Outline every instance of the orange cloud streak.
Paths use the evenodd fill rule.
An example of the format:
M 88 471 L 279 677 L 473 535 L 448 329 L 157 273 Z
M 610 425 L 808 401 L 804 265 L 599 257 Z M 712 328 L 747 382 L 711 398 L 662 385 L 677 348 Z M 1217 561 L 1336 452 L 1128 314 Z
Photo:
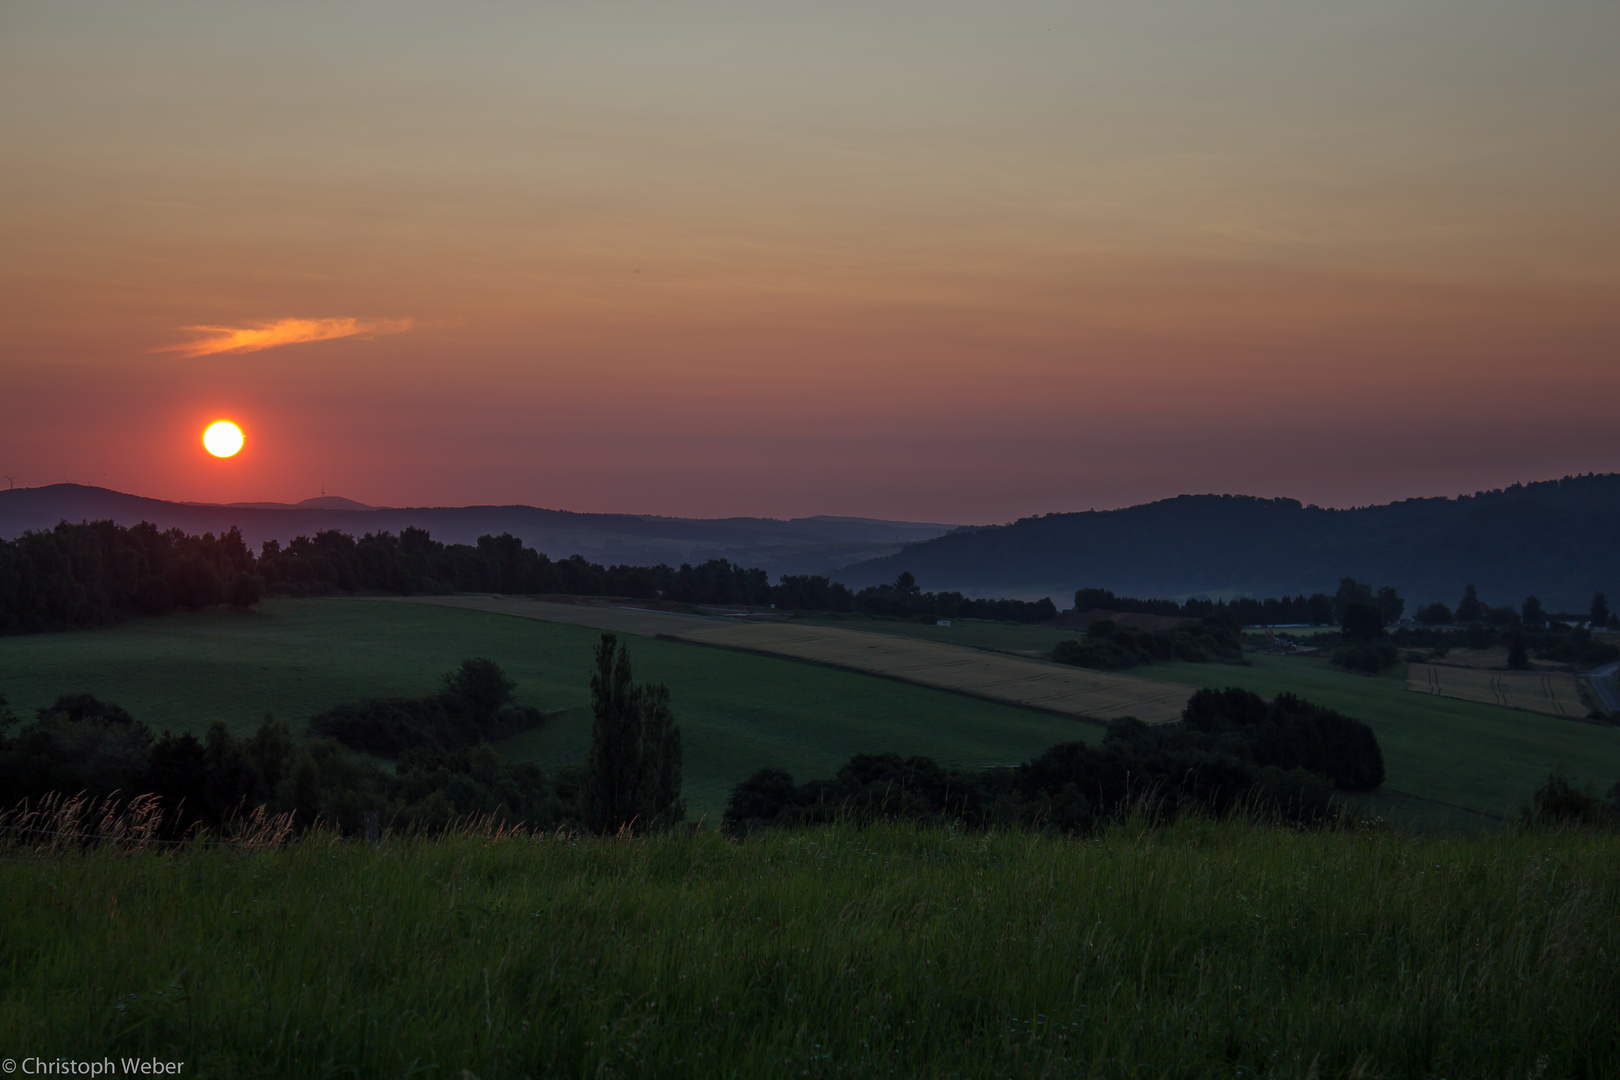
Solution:
M 189 358 L 219 354 L 255 352 L 286 345 L 331 340 L 349 337 L 399 333 L 412 328 L 412 320 L 363 320 L 351 318 L 305 319 L 287 318 L 246 327 L 190 326 L 183 329 L 209 336 L 196 341 L 161 347 L 155 351 L 178 352 Z

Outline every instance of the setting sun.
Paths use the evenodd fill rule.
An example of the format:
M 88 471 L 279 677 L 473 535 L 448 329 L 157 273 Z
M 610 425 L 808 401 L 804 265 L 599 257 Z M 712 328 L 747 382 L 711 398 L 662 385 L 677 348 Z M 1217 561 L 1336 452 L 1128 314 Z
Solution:
M 224 458 L 234 456 L 242 449 L 244 438 L 240 429 L 233 423 L 226 421 L 218 421 L 208 427 L 203 436 L 203 443 L 208 452 L 216 457 Z

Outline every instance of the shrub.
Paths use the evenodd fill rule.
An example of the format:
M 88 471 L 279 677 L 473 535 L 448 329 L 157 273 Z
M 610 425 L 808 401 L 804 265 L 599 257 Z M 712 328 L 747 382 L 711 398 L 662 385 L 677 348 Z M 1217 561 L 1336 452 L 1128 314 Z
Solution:
M 1244 809 L 1298 823 L 1322 822 L 1338 814 L 1333 790 L 1371 791 L 1384 781 L 1383 758 L 1374 733 L 1363 723 L 1284 693 L 1270 703 L 1247 690 L 1200 690 L 1189 702 L 1181 723 L 1151 726 L 1126 717 L 1112 723 L 1101 747 L 1076 742 L 1057 744 L 1016 768 L 947 769 L 929 759 L 888 754 L 857 754 L 834 777 L 797 784 L 780 769 L 762 769 L 732 789 L 723 824 L 732 833 L 746 833 L 763 826 L 823 823 L 839 820 L 948 820 L 976 826 L 1039 827 L 1079 833 L 1139 811 L 1165 821 L 1189 810 L 1218 815 Z
M 458 669 L 444 675 L 445 691 L 422 698 L 369 699 L 338 705 L 313 717 L 308 724 L 311 735 L 334 739 L 351 748 L 391 758 L 411 748 L 447 750 L 502 738 L 543 724 L 546 715 L 534 707 L 517 707 L 509 704 L 516 686 L 495 662 L 484 657 L 464 660 Z
M 1370 674 L 1377 674 L 1394 666 L 1399 662 L 1398 649 L 1392 644 L 1382 641 L 1364 641 L 1343 646 L 1332 653 L 1329 658 L 1334 665 L 1348 671 Z
M 1051 656 L 1058 662 L 1100 670 L 1119 670 L 1139 665 L 1178 660 L 1197 663 L 1242 661 L 1242 641 L 1240 631 L 1214 616 L 1202 620 L 1185 622 L 1170 631 L 1138 631 L 1123 627 L 1109 619 L 1098 619 L 1087 625 L 1085 639 L 1066 639 L 1055 644 Z
M 1608 802 L 1601 800 L 1589 790 L 1578 789 L 1561 769 L 1555 769 L 1532 795 L 1530 803 L 1521 810 L 1520 819 L 1522 823 L 1536 825 L 1605 825 L 1620 824 L 1620 783 L 1611 790 Z

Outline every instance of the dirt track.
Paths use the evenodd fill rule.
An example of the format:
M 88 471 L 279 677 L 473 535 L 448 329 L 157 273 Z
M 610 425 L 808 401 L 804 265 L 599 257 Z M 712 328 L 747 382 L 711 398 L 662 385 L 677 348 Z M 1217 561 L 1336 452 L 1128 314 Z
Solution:
M 1177 720 L 1191 692 L 1187 687 L 894 635 L 780 622 L 756 623 L 603 605 L 558 603 L 500 596 L 409 597 L 409 602 L 428 603 L 593 627 L 620 633 L 667 637 L 699 644 L 771 654 L 851 669 L 989 699 L 1099 721 L 1129 714 L 1151 724 Z

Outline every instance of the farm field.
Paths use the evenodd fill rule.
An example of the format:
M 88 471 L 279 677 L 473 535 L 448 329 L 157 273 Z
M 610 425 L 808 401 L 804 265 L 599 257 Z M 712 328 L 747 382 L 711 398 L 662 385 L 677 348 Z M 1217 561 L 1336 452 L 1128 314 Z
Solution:
M 1127 675 L 1096 672 L 1023 656 L 999 655 L 954 643 L 864 632 L 836 626 L 810 625 L 799 620 L 746 621 L 718 619 L 608 605 L 564 604 L 518 597 L 456 596 L 424 598 L 418 602 L 597 627 L 622 633 L 653 634 L 723 648 L 748 650 L 851 669 L 1023 707 L 1038 708 L 1098 722 L 1129 714 L 1152 724 L 1179 720 L 1188 694 Z
M 792 623 L 860 630 L 1024 655 L 1048 656 L 1058 641 L 1079 636 L 1077 630 L 977 619 L 954 619 L 949 627 L 855 614 L 835 615 L 795 616 Z
M 1366 721 L 1377 734 L 1385 756 L 1388 789 L 1418 795 L 1496 817 L 1512 816 L 1553 768 L 1560 767 L 1602 793 L 1620 779 L 1620 727 L 1407 691 L 1405 664 L 1376 677 L 1342 672 L 1321 658 L 1256 655 L 1249 667 L 1176 663 L 1133 669 L 1144 676 L 1196 686 L 1241 686 L 1266 696 L 1288 691 Z M 1420 810 L 1401 806 L 1387 794 L 1372 796 L 1368 805 L 1406 815 Z
M 419 695 L 437 690 L 440 676 L 468 656 L 493 657 L 519 683 L 518 702 L 559 713 L 552 723 L 504 742 L 503 753 L 549 767 L 583 760 L 589 737 L 588 670 L 599 630 L 423 604 L 351 600 L 266 601 L 254 615 L 219 611 L 138 620 L 96 631 L 0 638 L 0 691 L 23 716 L 64 693 L 86 691 L 123 705 L 155 729 L 202 731 L 217 718 L 240 734 L 254 728 L 267 710 L 299 728 L 307 717 L 341 701 L 367 696 Z M 731 786 L 765 764 L 784 768 L 800 778 L 830 775 L 855 752 L 892 750 L 967 765 L 1015 764 L 1058 742 L 1101 739 L 1097 725 L 886 679 L 788 660 L 646 637 L 628 639 L 637 679 L 668 683 L 686 739 L 686 794 L 692 815 L 718 819 Z
M 645 840 L 450 837 L 370 846 L 310 837 L 273 851 L 198 847 L 172 854 L 101 852 L 65 858 L 5 852 L 12 902 L 0 906 L 0 939 L 9 945 L 0 1016 L 14 1055 L 180 1059 L 194 1076 L 1110 1077 L 1605 1077 L 1619 1073 L 1620 840 L 1613 833 L 1532 831 L 1421 839 L 1381 830 L 1308 832 L 1190 819 L 1157 831 L 1127 823 L 1085 842 L 1034 833 L 989 834 L 896 826 L 758 834 L 739 844 L 712 833 L 677 832 Z
M 141 620 L 94 632 L 0 638 L 0 690 L 24 716 L 63 693 L 85 690 L 124 705 L 156 729 L 201 731 L 215 718 L 244 733 L 268 711 L 295 724 L 341 700 L 433 692 L 440 676 L 468 655 L 497 659 L 519 683 L 519 700 L 559 714 L 549 726 L 506 741 L 502 752 L 549 767 L 582 760 L 589 737 L 587 668 L 597 629 L 428 604 L 369 600 L 266 601 L 259 614 L 208 613 Z M 829 775 L 855 752 L 893 750 L 965 765 L 1014 764 L 1060 741 L 1101 739 L 1097 725 L 830 667 L 640 635 L 630 640 L 637 677 L 670 684 L 687 741 L 686 790 L 693 816 L 718 817 L 731 785 L 767 763 L 801 778 Z M 1287 690 L 1369 722 L 1380 737 L 1388 772 L 1387 791 L 1363 798 L 1364 806 L 1397 821 L 1466 829 L 1487 825 L 1516 812 L 1551 768 L 1561 766 L 1601 792 L 1620 779 L 1620 729 L 1407 691 L 1401 670 L 1377 678 L 1343 673 L 1318 658 L 1254 656 L 1252 666 L 1168 664 L 1133 669 L 1136 677 L 1184 687 L 1240 685 L 1268 696 Z M 656 617 L 625 632 L 662 633 L 671 619 L 683 627 L 730 628 L 732 623 L 630 611 L 625 618 Z M 985 641 L 1026 642 L 1037 628 L 984 622 L 970 628 Z
M 1585 718 L 1593 707 L 1583 701 L 1576 676 L 1569 672 L 1497 672 L 1444 665 L 1412 663 L 1408 665 L 1407 690 L 1566 717 Z
M 1241 686 L 1266 696 L 1289 691 L 1368 722 L 1378 734 L 1388 769 L 1387 791 L 1359 799 L 1372 811 L 1389 815 L 1394 820 L 1472 827 L 1515 813 L 1551 769 L 1560 766 L 1601 793 L 1620 780 L 1620 728 L 1407 690 L 1406 664 L 1377 677 L 1342 672 L 1320 657 L 1249 655 L 1251 666 L 1175 663 L 1132 668 L 1131 676 L 1198 686 Z M 1028 650 L 1078 635 L 1075 631 L 980 620 L 954 620 L 951 628 L 856 616 L 853 621 L 837 620 L 831 625 L 858 625 L 873 632 L 936 640 L 947 639 L 999 651 Z M 1394 791 L 1422 797 L 1408 799 Z

